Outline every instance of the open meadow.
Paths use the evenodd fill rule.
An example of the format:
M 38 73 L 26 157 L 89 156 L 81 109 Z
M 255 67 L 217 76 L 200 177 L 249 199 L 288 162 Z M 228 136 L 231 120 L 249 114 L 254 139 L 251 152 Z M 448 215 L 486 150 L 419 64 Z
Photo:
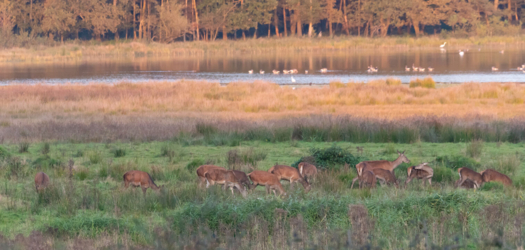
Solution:
M 525 120 L 523 116 L 525 87 L 518 84 L 466 84 L 447 86 L 408 87 L 392 80 L 367 83 L 333 83 L 329 86 L 292 88 L 262 82 L 221 84 L 202 82 L 153 83 L 102 85 L 13 85 L 0 87 L 0 231 L 2 248 L 85 249 L 297 249 L 346 249 L 350 248 L 425 249 L 457 248 L 461 249 L 518 248 L 523 246 L 525 214 Z M 246 198 L 214 185 L 208 189 L 198 187 L 195 171 L 200 165 L 211 164 L 244 171 L 267 170 L 276 164 L 295 166 L 301 161 L 310 161 L 318 166 L 320 172 L 307 193 L 301 185 L 290 186 L 287 181 L 282 182 L 287 194 L 281 197 L 267 195 L 263 186 L 249 191 Z M 400 187 L 378 185 L 373 189 L 350 189 L 352 179 L 357 176 L 355 165 L 362 160 L 395 160 L 402 150 L 411 162 L 402 164 L 394 170 Z M 485 183 L 479 190 L 454 188 L 454 184 L 459 178 L 457 169 L 465 166 L 478 171 L 494 169 L 511 177 L 512 186 L 506 187 L 498 183 Z M 123 174 L 130 170 L 147 171 L 158 186 L 163 186 L 159 192 L 148 190 L 144 198 L 140 188 L 124 189 Z M 434 170 L 432 186 L 421 186 L 421 180 L 414 180 L 405 187 L 407 168 L 427 161 Z M 41 193 L 35 192 L 34 177 L 40 170 L 50 176 L 51 185 Z

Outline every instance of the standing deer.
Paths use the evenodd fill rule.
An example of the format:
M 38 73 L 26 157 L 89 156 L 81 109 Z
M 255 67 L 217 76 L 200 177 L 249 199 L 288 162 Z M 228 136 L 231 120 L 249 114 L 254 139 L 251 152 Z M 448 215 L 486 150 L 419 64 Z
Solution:
M 46 189 L 50 182 L 49 176 L 43 172 L 38 172 L 40 173 L 37 173 L 34 179 L 36 191 L 39 192 L 44 191 L 42 190 Z
M 253 183 L 253 185 L 251 185 L 250 189 L 254 189 L 255 188 L 259 185 L 267 187 L 266 188 L 266 193 L 269 194 L 271 189 L 277 197 L 275 190 L 277 190 L 280 192 L 279 196 L 285 195 L 286 194 L 280 182 L 280 180 L 278 176 L 274 174 L 264 171 L 256 170 L 248 174 L 249 177 Z
M 407 174 L 408 176 L 405 182 L 405 188 L 409 182 L 414 178 L 418 179 L 422 179 L 422 184 L 425 185 L 425 181 L 428 180 L 429 185 L 431 185 L 431 180 L 433 176 L 433 170 L 429 165 L 428 167 L 428 163 L 422 163 L 416 166 L 412 166 L 407 169 Z
M 130 184 L 134 187 L 141 187 L 143 192 L 144 197 L 145 197 L 147 189 L 150 188 L 158 192 L 164 186 L 157 186 L 154 182 L 149 173 L 137 170 L 132 170 L 127 172 L 123 175 L 124 185 L 125 183 L 125 188 L 128 189 Z
M 374 174 L 376 178 L 376 179 L 380 180 L 380 181 L 382 185 L 389 184 L 393 184 L 397 187 L 399 187 L 398 182 L 394 174 L 391 172 L 390 171 L 378 168 L 374 169 L 371 169 L 371 170 Z
M 311 182 L 312 182 L 312 178 L 313 180 L 317 174 L 317 169 L 315 165 L 306 162 L 302 162 L 298 164 L 298 169 L 300 173 L 306 181 Z
M 198 186 L 201 187 L 206 181 L 205 175 L 209 170 L 214 169 L 219 169 L 226 170 L 225 168 L 213 165 L 201 165 L 203 166 L 199 166 L 196 170 L 197 175 L 199 179 L 199 183 Z
M 238 178 L 237 178 L 235 173 L 231 170 L 226 170 L 217 168 L 213 168 L 206 172 L 205 176 L 207 184 L 205 185 L 207 189 L 210 185 L 221 184 L 224 191 L 228 186 L 234 195 L 233 187 L 237 188 L 244 198 L 246 195 L 246 189 L 242 188 Z
M 461 178 L 457 181 L 455 186 L 458 187 L 462 186 L 463 182 L 468 179 L 474 182 L 474 188 L 478 188 L 482 185 L 483 181 L 481 174 L 478 173 L 473 170 L 466 167 L 461 167 L 463 168 L 458 168 L 458 173 L 460 177 Z
M 279 179 L 280 180 L 284 179 L 290 181 L 291 188 L 292 186 L 293 188 L 293 183 L 298 182 L 302 184 L 306 191 L 306 192 L 310 191 L 311 188 L 309 183 L 303 178 L 299 172 L 299 170 L 290 166 L 282 165 L 275 165 L 268 170 L 268 172 L 276 175 Z
M 251 183 L 248 177 L 245 172 L 237 170 L 232 170 L 234 173 L 242 188 L 243 186 L 245 189 L 246 190 L 250 188 Z
M 374 161 L 364 161 L 357 164 L 356 167 L 358 174 L 358 176 L 360 176 L 364 168 L 366 167 L 370 169 L 380 168 L 386 170 L 387 170 L 393 173 L 394 169 L 400 165 L 402 163 L 410 163 L 410 160 L 404 155 L 405 151 L 401 152 L 397 151 L 398 155 L 397 159 L 393 161 L 382 160 Z
M 483 176 L 482 177 L 483 182 L 499 182 L 506 186 L 512 186 L 512 180 L 506 175 L 498 172 L 492 169 L 488 169 L 481 172 L 479 173 Z
M 373 172 L 367 169 L 365 169 L 362 173 L 362 175 L 358 177 L 359 179 L 359 188 L 361 189 L 366 185 L 367 185 L 372 188 L 375 188 L 377 180 L 376 177 Z M 352 190 L 355 180 L 355 178 L 353 182 L 352 183 L 351 188 Z

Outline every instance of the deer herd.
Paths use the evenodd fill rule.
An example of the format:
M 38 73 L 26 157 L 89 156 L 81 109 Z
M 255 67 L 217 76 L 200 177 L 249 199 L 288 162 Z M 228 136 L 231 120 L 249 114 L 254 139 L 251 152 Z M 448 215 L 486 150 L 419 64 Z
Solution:
M 255 170 L 248 174 L 238 170 L 230 170 L 216 165 L 203 165 L 197 168 L 198 186 L 202 188 L 205 183 L 207 188 L 217 184 L 222 185 L 223 190 L 229 187 L 233 195 L 235 188 L 243 197 L 247 197 L 247 190 L 256 188 L 258 186 L 265 186 L 267 195 L 272 192 L 277 196 L 284 196 L 286 192 L 281 184 L 281 180 L 289 180 L 291 189 L 295 183 L 300 183 L 307 193 L 311 188 L 310 182 L 314 181 L 318 172 L 315 165 L 305 162 L 300 162 L 297 168 L 284 165 L 275 165 L 267 171 Z M 365 187 L 374 188 L 378 180 L 381 185 L 399 185 L 393 171 L 401 164 L 410 162 L 403 152 L 398 152 L 398 158 L 393 161 L 380 160 L 376 161 L 363 161 L 356 165 L 357 176 L 352 180 L 351 189 L 358 180 L 360 189 Z M 455 187 L 470 188 L 480 188 L 483 183 L 490 182 L 499 182 L 506 186 L 512 186 L 512 181 L 508 176 L 491 169 L 484 170 L 479 173 L 466 167 L 458 168 L 459 180 L 455 183 Z M 156 185 L 151 177 L 147 172 L 134 170 L 126 172 L 123 176 L 124 186 L 127 190 L 130 185 L 134 187 L 141 187 L 144 197 L 148 188 L 158 191 L 163 187 Z M 407 178 L 405 182 L 405 187 L 413 179 L 421 179 L 424 186 L 428 180 L 430 186 L 434 171 L 427 163 L 422 163 L 416 166 L 412 166 L 407 169 Z M 40 171 L 34 178 L 36 191 L 41 192 L 49 185 L 50 179 L 48 175 Z

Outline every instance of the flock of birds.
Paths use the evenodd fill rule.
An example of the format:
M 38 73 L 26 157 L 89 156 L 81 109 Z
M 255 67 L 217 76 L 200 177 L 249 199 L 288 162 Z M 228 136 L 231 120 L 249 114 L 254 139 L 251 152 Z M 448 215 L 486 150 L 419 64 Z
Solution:
M 405 71 L 408 72 L 412 71 L 415 72 L 424 72 L 428 70 L 428 72 L 433 72 L 434 68 L 430 67 L 424 68 L 426 67 L 416 67 L 413 63 L 412 67 L 405 65 Z M 298 74 L 299 71 L 296 69 L 286 70 L 282 69 L 282 74 Z M 374 66 L 370 65 L 367 70 L 368 73 L 375 73 L 379 71 L 379 68 Z M 465 50 L 459 50 L 459 54 L 462 58 L 469 50 L 467 49 Z M 525 63 L 517 68 L 518 71 L 523 71 L 525 74 Z M 444 42 L 444 44 L 440 45 L 440 49 L 444 52 L 447 42 Z M 272 74 L 277 75 L 281 73 L 281 71 L 273 69 Z M 322 73 L 327 73 L 329 69 L 323 68 L 319 70 Z M 493 66 L 491 69 L 493 71 L 499 71 L 499 68 Z M 265 74 L 265 70 L 259 70 L 259 74 Z M 248 71 L 249 74 L 254 74 L 254 69 Z M 292 75 L 291 79 L 292 83 L 296 82 Z M 307 74 L 310 72 L 306 69 L 303 73 Z M 501 50 L 500 53 L 504 55 L 504 50 Z

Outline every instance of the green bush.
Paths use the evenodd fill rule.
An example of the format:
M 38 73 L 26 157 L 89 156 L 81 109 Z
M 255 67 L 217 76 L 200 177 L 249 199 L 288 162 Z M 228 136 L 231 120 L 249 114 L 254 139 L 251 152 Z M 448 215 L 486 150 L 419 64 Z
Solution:
M 198 167 L 205 164 L 204 160 L 200 159 L 194 159 L 189 163 L 187 164 L 186 168 L 189 172 L 193 173 Z
M 467 167 L 476 170 L 481 167 L 480 163 L 470 158 L 458 155 L 454 156 L 441 156 L 437 157 L 435 161 L 439 164 L 441 164 L 444 166 L 455 170 L 461 167 Z
M 19 146 L 19 153 L 27 153 L 29 148 L 29 143 L 27 143 L 23 142 L 25 143 L 20 143 Z
M 409 84 L 409 87 L 412 88 L 418 87 L 429 88 L 435 88 L 435 82 L 431 77 L 427 77 L 423 79 L 416 78 L 415 80 L 411 80 Z
M 310 149 L 311 157 L 315 158 L 315 165 L 322 168 L 331 169 L 337 169 L 341 167 L 345 164 L 349 164 L 350 166 L 354 166 L 361 161 L 360 157 L 354 156 L 350 152 L 343 149 L 334 145 L 330 147 L 325 149 L 320 149 L 314 148 Z M 305 160 L 305 156 L 299 159 L 299 160 L 292 164 L 295 168 L 301 162 Z
M 94 151 L 92 152 L 88 155 L 89 161 L 91 164 L 98 164 L 102 162 L 102 157 L 101 153 L 97 151 Z
M 32 165 L 36 167 L 47 168 L 53 168 L 58 167 L 62 165 L 62 161 L 60 159 L 56 159 L 46 155 L 39 157 L 32 162 Z
M 118 148 L 114 150 L 113 153 L 115 158 L 124 157 L 126 154 L 126 150 L 121 148 Z
M 444 166 L 439 166 L 434 168 L 434 174 L 432 178 L 432 180 L 434 183 L 445 182 L 453 182 L 455 177 L 454 178 L 455 172 L 450 168 L 448 168 Z
M 0 146 L 0 160 L 2 160 L 10 157 L 11 155 L 4 147 Z
M 45 155 L 47 155 L 50 151 L 50 145 L 49 143 L 45 143 L 42 148 L 41 153 Z
M 478 157 L 481 155 L 483 147 L 483 141 L 481 140 L 474 140 L 467 144 L 466 151 L 467 156 L 471 157 L 473 158 Z

